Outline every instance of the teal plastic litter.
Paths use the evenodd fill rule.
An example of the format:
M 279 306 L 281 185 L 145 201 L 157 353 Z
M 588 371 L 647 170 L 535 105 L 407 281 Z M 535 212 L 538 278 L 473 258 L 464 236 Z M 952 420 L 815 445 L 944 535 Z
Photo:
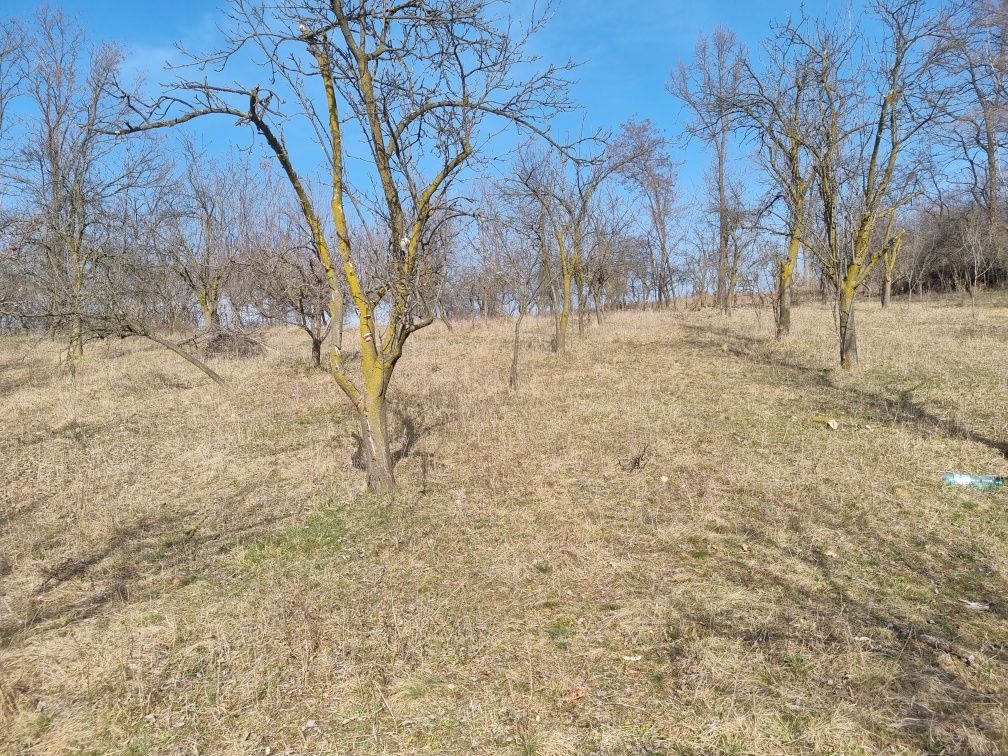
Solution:
M 949 473 L 944 475 L 944 482 L 949 485 L 973 488 L 983 490 L 989 490 L 1001 487 L 1006 484 L 1006 478 L 990 475 L 977 475 L 965 473 Z

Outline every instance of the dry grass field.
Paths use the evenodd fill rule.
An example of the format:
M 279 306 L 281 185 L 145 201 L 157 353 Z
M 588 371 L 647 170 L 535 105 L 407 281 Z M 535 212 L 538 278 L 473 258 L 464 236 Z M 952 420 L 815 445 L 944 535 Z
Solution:
M 524 336 L 521 391 L 507 390 L 510 327 L 507 323 L 438 325 L 416 335 L 393 385 L 400 491 L 391 501 L 362 496 L 364 474 L 352 466 L 354 420 L 326 376 L 307 367 L 308 346 L 296 332 L 270 332 L 264 357 L 213 363 L 229 384 L 221 389 L 175 356 L 138 341 L 95 344 L 74 377 L 60 370 L 54 344 L 8 336 L 0 352 L 0 752 L 39 754 L 523 753 L 538 754 L 1008 753 L 1008 491 L 980 492 L 942 486 L 944 471 L 1008 473 L 1008 296 L 988 295 L 974 315 L 955 301 L 860 308 L 862 368 L 851 375 L 837 371 L 830 311 L 806 302 L 796 310 L 793 340 L 777 346 L 769 313 L 614 313 L 561 359 L 547 354 L 548 321 L 531 321 Z

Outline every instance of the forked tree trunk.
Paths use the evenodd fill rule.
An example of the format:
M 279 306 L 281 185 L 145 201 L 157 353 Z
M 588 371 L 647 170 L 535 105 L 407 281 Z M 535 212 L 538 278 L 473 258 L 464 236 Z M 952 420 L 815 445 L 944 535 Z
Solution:
M 321 367 L 321 353 L 323 338 L 311 333 L 312 345 L 312 365 L 315 367 Z
M 204 330 L 211 332 L 216 332 L 221 330 L 221 319 L 219 309 L 219 304 L 216 299 L 215 294 L 211 289 L 204 289 L 198 293 L 198 299 L 203 319 Z
M 362 452 L 368 479 L 368 488 L 371 492 L 381 495 L 392 492 L 395 486 L 392 456 L 389 441 L 386 398 L 383 392 L 372 395 L 369 391 L 365 399 L 364 411 L 358 413 L 361 427 Z

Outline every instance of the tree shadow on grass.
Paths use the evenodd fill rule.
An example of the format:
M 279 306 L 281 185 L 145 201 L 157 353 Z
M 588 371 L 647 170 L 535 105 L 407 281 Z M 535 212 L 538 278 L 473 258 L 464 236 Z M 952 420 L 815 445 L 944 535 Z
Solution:
M 20 355 L 5 354 L 0 360 L 0 398 L 4 398 L 24 388 L 30 387 L 37 390 L 51 385 L 60 372 L 58 365 L 28 351 Z
M 850 703 L 844 711 L 888 744 L 901 743 L 931 753 L 972 753 L 980 741 L 990 744 L 989 752 L 999 752 L 1008 742 L 1003 719 L 1006 696 L 997 684 L 990 686 L 980 670 L 1008 663 L 1005 635 L 1005 605 L 992 603 L 987 611 L 972 610 L 959 601 L 958 596 L 1003 598 L 1008 590 L 1004 575 L 964 567 L 953 558 L 921 553 L 919 547 L 873 530 L 845 529 L 845 536 L 854 536 L 857 549 L 879 559 L 879 575 L 927 583 L 938 575 L 942 582 L 942 596 L 918 611 L 879 586 L 868 587 L 842 574 L 844 560 L 857 556 L 829 553 L 812 546 L 802 557 L 766 538 L 751 538 L 751 557 L 726 555 L 717 566 L 718 574 L 755 596 L 761 593 L 775 604 L 771 619 L 748 625 L 732 612 L 704 610 L 685 611 L 684 618 L 705 634 L 737 640 L 762 653 L 776 667 L 785 668 L 797 649 L 807 649 L 812 656 L 865 655 L 876 658 L 882 674 L 870 688 L 857 689 L 858 681 L 838 679 L 825 682 L 834 689 L 819 697 Z M 787 694 L 769 685 L 764 694 L 787 705 Z M 864 670 L 863 661 L 853 665 Z
M 238 524 L 232 521 L 209 524 L 204 520 L 195 521 L 191 513 L 177 512 L 154 518 L 144 517 L 110 532 L 103 543 L 82 554 L 75 555 L 43 567 L 35 585 L 18 595 L 8 594 L 6 606 L 0 605 L 0 648 L 13 645 L 33 632 L 65 626 L 100 615 L 115 602 L 127 603 L 135 598 L 176 588 L 175 579 L 185 581 L 200 569 L 200 564 L 213 555 L 231 550 L 248 538 L 268 534 L 279 524 L 292 518 L 291 514 L 269 515 Z M 406 412 L 400 412 L 399 419 L 403 429 L 402 444 L 394 453 L 395 462 L 422 455 L 415 448 L 423 438 L 446 422 L 426 423 Z M 425 470 L 429 455 L 422 454 Z
M 798 388 L 813 387 L 835 391 L 842 406 L 853 414 L 860 414 L 873 421 L 915 427 L 919 429 L 938 432 L 952 438 L 986 446 L 1008 460 L 1008 440 L 999 440 L 966 427 L 954 419 L 941 417 L 912 399 L 913 389 L 893 389 L 893 396 L 857 388 L 838 386 L 832 378 L 835 374 L 833 368 L 818 368 L 790 360 L 774 353 L 772 338 L 743 335 L 726 328 L 706 327 L 684 324 L 683 329 L 697 333 L 690 341 L 693 346 L 711 349 L 714 345 L 713 336 L 721 340 L 723 350 L 733 357 L 774 369 L 774 383 L 789 385 Z
M 221 522 L 217 528 L 207 528 L 204 521 L 194 524 L 191 517 L 181 513 L 155 519 L 143 518 L 110 534 L 103 544 L 86 553 L 40 568 L 41 578 L 26 596 L 10 596 L 19 603 L 6 618 L 0 618 L 0 648 L 11 646 L 34 631 L 45 628 L 54 629 L 98 616 L 115 602 L 126 603 L 142 595 L 147 596 L 177 587 L 183 578 L 166 574 L 177 570 L 187 574 L 213 555 L 232 550 L 248 537 L 268 533 L 278 524 L 292 518 L 290 514 L 269 515 L 239 526 Z M 73 584 L 76 579 L 87 586 Z
M 392 452 L 393 466 L 412 456 L 420 457 L 425 469 L 430 462 L 433 455 L 426 452 L 416 452 L 416 446 L 424 438 L 428 436 L 435 430 L 445 425 L 445 420 L 436 423 L 424 422 L 422 413 L 411 414 L 403 410 L 396 410 L 395 415 L 401 428 L 401 446 Z M 366 470 L 364 455 L 363 440 L 359 432 L 353 432 L 352 437 L 355 445 L 355 449 L 351 457 L 351 465 L 358 470 Z M 415 418 L 415 414 L 420 414 L 420 422 Z
M 786 668 L 789 655 L 804 647 L 813 655 L 864 654 L 877 659 L 877 668 L 887 670 L 872 689 L 857 690 L 841 679 L 819 701 L 833 697 L 853 704 L 844 710 L 887 745 L 895 744 L 933 753 L 1004 752 L 1008 745 L 1004 714 L 1008 701 L 1001 687 L 988 682 L 1008 665 L 1008 581 L 991 559 L 976 558 L 969 531 L 948 527 L 937 542 L 927 531 L 900 525 L 901 516 L 895 506 L 890 518 L 859 518 L 857 508 L 826 498 L 816 504 L 815 526 L 837 534 L 850 550 L 839 555 L 824 547 L 784 548 L 769 533 L 766 522 L 754 511 L 746 528 L 749 556 L 729 549 L 715 568 L 719 576 L 765 602 L 760 616 L 771 618 L 754 622 L 723 608 L 685 610 L 682 618 L 704 634 L 740 641 L 763 653 L 774 667 Z M 913 399 L 913 389 L 886 387 L 884 392 L 836 385 L 833 372 L 790 360 L 773 351 L 773 340 L 740 334 L 727 329 L 688 326 L 690 346 L 725 352 L 726 357 L 769 368 L 754 377 L 766 383 L 815 392 L 854 415 L 882 424 L 907 427 L 977 443 L 1008 457 L 1008 445 L 931 411 Z M 768 684 L 766 695 L 788 708 L 787 696 Z M 792 517 L 790 527 L 803 533 L 803 520 Z

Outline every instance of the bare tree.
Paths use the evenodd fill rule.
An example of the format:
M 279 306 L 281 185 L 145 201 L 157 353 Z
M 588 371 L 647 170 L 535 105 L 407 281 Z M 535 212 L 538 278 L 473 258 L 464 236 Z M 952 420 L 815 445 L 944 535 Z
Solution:
M 542 208 L 551 240 L 557 255 L 557 275 L 553 276 L 556 290 L 550 294 L 557 302 L 553 350 L 558 353 L 566 351 L 570 319 L 574 308 L 574 292 L 576 287 L 578 298 L 578 332 L 583 335 L 587 327 L 586 316 L 589 295 L 585 264 L 585 250 L 594 212 L 596 195 L 603 184 L 641 156 L 643 150 L 651 147 L 646 140 L 630 138 L 627 131 L 623 131 L 606 145 L 602 152 L 590 159 L 577 159 L 561 151 L 525 151 L 517 168 L 518 180 Z M 544 266 L 544 271 L 551 271 L 551 266 Z
M 882 277 L 881 286 L 881 305 L 883 309 L 888 308 L 891 301 L 892 289 L 896 267 L 900 260 L 906 231 L 905 228 L 896 228 L 896 212 L 889 215 L 881 246 L 882 254 L 881 260 L 882 264 L 881 273 Z
M 992 228 L 989 215 L 980 206 L 966 209 L 955 222 L 955 237 L 958 262 L 964 276 L 971 304 L 973 316 L 976 317 L 976 295 L 982 279 L 990 270 L 993 265 L 994 246 L 991 242 Z
M 570 108 L 564 67 L 535 68 L 535 60 L 524 52 L 527 39 L 542 25 L 542 16 L 525 26 L 500 18 L 489 0 L 456 3 L 452 0 L 405 0 L 393 4 L 380 0 L 316 2 L 312 0 L 233 0 L 226 15 L 226 40 L 220 50 L 191 59 L 202 78 L 177 80 L 171 89 L 151 104 L 128 100 L 140 123 L 121 121 L 111 129 L 118 133 L 173 126 L 211 115 L 225 115 L 254 130 L 268 145 L 294 189 L 330 286 L 332 312 L 338 311 L 344 280 L 357 316 L 362 357 L 359 383 L 350 376 L 340 350 L 330 352 L 330 372 L 359 417 L 370 490 L 387 493 L 394 485 L 386 400 L 389 383 L 409 336 L 434 320 L 428 305 L 416 292 L 427 224 L 461 170 L 477 156 L 482 126 L 491 118 L 549 137 L 543 124 L 555 113 Z M 290 118 L 312 125 L 328 171 L 333 239 L 326 238 L 321 216 L 284 137 Z M 355 210 L 381 220 L 385 227 L 386 272 L 379 281 L 366 281 L 358 267 L 350 230 L 350 216 Z M 369 193 L 371 180 L 346 171 L 346 157 L 356 143 L 364 144 L 372 160 L 378 193 Z M 240 84 L 227 79 L 209 82 L 209 73 L 227 69 L 244 56 L 256 66 L 262 80 Z M 378 326 L 378 311 L 385 313 L 385 328 Z
M 854 39 L 817 24 L 810 34 L 794 37 L 813 58 L 816 71 L 816 129 L 809 143 L 814 156 L 820 224 L 810 246 L 837 295 L 841 367 L 851 370 L 858 360 L 854 307 L 859 290 L 900 236 L 878 233 L 880 227 L 894 229 L 894 215 L 918 193 L 914 161 L 906 161 L 918 139 L 938 115 L 947 92 L 941 84 L 939 66 L 946 51 L 941 35 L 948 22 L 945 11 L 933 15 L 923 0 L 904 2 L 881 0 L 873 7 L 883 29 L 877 49 L 861 49 L 864 68 L 851 65 L 857 49 Z
M 686 224 L 688 231 L 685 243 L 686 273 L 688 282 L 691 288 L 692 307 L 703 309 L 707 306 L 707 299 L 712 279 L 716 278 L 716 273 L 719 257 L 719 237 L 717 227 L 707 223 L 708 215 L 701 209 L 694 207 L 692 217 Z
M 555 275 L 550 276 L 553 287 L 551 295 L 555 302 L 555 331 L 552 346 L 554 352 L 561 353 L 566 352 L 570 320 L 574 307 L 574 288 L 580 279 L 582 266 L 585 227 L 594 195 L 601 183 L 612 172 L 605 170 L 601 158 L 585 164 L 548 150 L 538 153 L 526 152 L 518 169 L 518 179 L 529 194 L 540 206 L 556 257 Z M 543 269 L 552 273 L 554 265 L 546 265 Z M 550 247 L 542 244 L 541 251 L 546 252 Z
M 483 186 L 479 198 L 480 210 L 476 218 L 477 237 L 484 248 L 491 251 L 491 268 L 483 270 L 483 275 L 498 279 L 496 285 L 505 288 L 515 320 L 511 362 L 508 383 L 511 390 L 518 390 L 520 383 L 519 361 L 522 323 L 531 310 L 541 287 L 546 280 L 540 267 L 550 255 L 546 213 L 542 205 L 527 193 L 520 182 L 497 181 Z
M 144 338 L 174 353 L 201 371 L 218 385 L 225 380 L 203 360 L 165 333 L 176 307 L 179 292 L 169 284 L 178 280 L 176 272 L 164 264 L 163 240 L 165 235 L 164 227 L 174 220 L 174 186 L 166 179 L 147 186 L 129 184 L 109 204 L 104 225 L 103 254 L 96 259 L 92 271 L 92 291 L 100 307 L 89 313 L 85 321 L 88 333 L 98 338 Z
M 12 102 L 22 93 L 28 70 L 28 52 L 30 41 L 26 36 L 26 31 L 17 20 L 11 19 L 0 26 L 0 144 L 2 144 L 9 124 L 8 114 Z M 0 157 L 6 156 L 9 150 L 3 149 L 0 153 Z
M 337 320 L 331 319 L 329 286 L 318 252 L 313 246 L 313 237 L 294 198 L 288 196 L 290 188 L 276 183 L 272 173 L 265 169 L 261 184 L 264 189 L 255 205 L 255 211 L 239 231 L 239 265 L 247 280 L 254 306 L 260 316 L 268 321 L 292 322 L 309 336 L 311 347 L 311 363 L 321 368 L 323 344 L 335 329 L 336 348 L 342 349 L 343 310 L 337 310 Z M 345 293 L 336 302 L 341 305 L 345 299 Z
M 251 193 L 255 184 L 246 165 L 233 159 L 220 163 L 199 152 L 190 141 L 184 147 L 184 162 L 170 231 L 163 245 L 166 264 L 187 287 L 198 305 L 202 330 L 218 332 L 222 325 L 221 307 L 225 290 L 237 268 L 241 230 L 248 228 L 254 211 Z
M 128 187 L 139 185 L 152 178 L 154 165 L 145 139 L 126 146 L 121 138 L 96 131 L 95 125 L 123 115 L 122 103 L 105 96 L 122 56 L 116 48 L 104 45 L 90 49 L 82 31 L 59 10 L 42 8 L 32 17 L 34 29 L 24 87 L 27 115 L 18 151 L 6 169 L 6 180 L 13 186 L 19 205 L 14 212 L 18 219 L 11 233 L 19 253 L 17 264 L 36 292 L 30 307 L 32 316 L 47 319 L 51 329 L 68 328 L 69 356 L 75 359 L 83 354 L 86 320 L 101 304 L 88 294 L 91 275 L 103 251 L 104 227 L 109 202 Z
M 643 200 L 645 211 L 646 234 L 648 242 L 650 283 L 654 293 L 657 306 L 675 305 L 676 293 L 676 276 L 672 260 L 673 250 L 678 241 L 675 235 L 675 222 L 679 213 L 676 190 L 676 166 L 669 153 L 670 143 L 650 120 L 637 121 L 631 120 L 623 125 L 622 131 L 634 154 L 620 169 L 620 173 L 627 183 L 638 191 Z
M 764 44 L 765 57 L 758 71 L 749 60 L 743 63 L 744 73 L 739 86 L 737 105 L 742 114 L 742 125 L 757 141 L 759 162 L 770 184 L 771 200 L 769 206 L 775 219 L 774 230 L 785 239 L 784 254 L 776 258 L 776 335 L 779 340 L 790 333 L 792 284 L 804 233 L 810 193 L 815 176 L 807 138 L 813 129 L 811 121 L 816 72 L 810 51 L 797 40 L 802 31 L 788 22 L 778 28 Z M 781 205 L 783 212 L 776 211 Z
M 975 0 L 966 6 L 966 13 L 959 23 L 949 24 L 946 29 L 949 54 L 945 60 L 945 68 L 958 84 L 957 98 L 943 103 L 952 121 L 951 128 L 943 132 L 944 140 L 951 141 L 961 157 L 966 159 L 969 169 L 969 188 L 974 197 L 985 209 L 989 224 L 996 227 L 1000 214 L 1002 177 L 999 162 L 999 151 L 1004 146 L 1006 137 L 1005 111 L 1008 106 L 1008 9 L 999 0 Z
M 711 39 L 702 34 L 695 45 L 694 60 L 689 64 L 681 61 L 671 77 L 667 88 L 672 95 L 683 102 L 693 112 L 694 120 L 687 127 L 688 135 L 709 144 L 714 152 L 713 183 L 714 207 L 718 228 L 718 253 L 716 271 L 716 305 L 726 313 L 730 310 L 730 281 L 731 277 L 729 255 L 732 215 L 728 174 L 729 141 L 733 128 L 733 115 L 743 71 L 742 51 L 733 33 L 720 25 L 715 29 Z

